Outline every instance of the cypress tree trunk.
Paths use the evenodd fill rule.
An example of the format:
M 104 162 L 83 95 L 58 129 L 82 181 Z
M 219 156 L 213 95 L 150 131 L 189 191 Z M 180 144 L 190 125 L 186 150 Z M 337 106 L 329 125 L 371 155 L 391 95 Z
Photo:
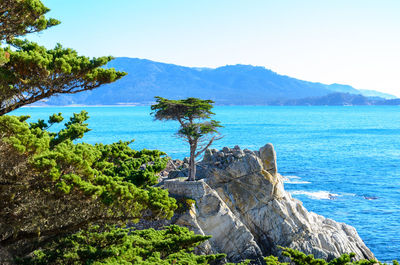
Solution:
M 194 144 L 190 144 L 190 151 L 189 168 L 189 176 L 188 181 L 195 181 L 196 174 L 196 170 L 195 157 L 196 145 Z

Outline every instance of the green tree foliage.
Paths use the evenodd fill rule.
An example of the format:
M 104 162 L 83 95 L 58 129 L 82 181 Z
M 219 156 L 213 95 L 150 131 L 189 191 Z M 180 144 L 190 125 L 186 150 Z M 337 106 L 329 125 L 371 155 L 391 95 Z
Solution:
M 177 206 L 174 199 L 170 198 L 166 190 L 152 187 L 157 178 L 156 174 L 165 167 L 167 161 L 162 152 L 148 150 L 136 151 L 127 146 L 132 142 L 120 142 L 108 145 L 99 144 L 73 143 L 73 141 L 82 137 L 89 130 L 85 122 L 88 117 L 85 111 L 73 116 L 59 132 L 49 132 L 43 129 L 64 119 L 60 114 L 52 115 L 47 123 L 43 121 L 29 124 L 25 121 L 28 117 L 0 116 L 0 210 L 0 246 L 10 246 L 19 253 L 23 253 L 44 239 L 77 231 L 93 223 L 104 224 L 123 224 L 129 221 L 136 221 L 145 216 L 149 218 L 170 218 Z
M 192 253 L 193 247 L 209 237 L 197 236 L 185 229 L 174 226 L 159 231 L 147 230 L 130 232 L 114 225 L 122 225 L 144 218 L 170 218 L 177 206 L 175 200 L 168 196 L 168 191 L 153 187 L 157 180 L 157 173 L 166 166 L 165 154 L 156 150 L 135 151 L 128 146 L 133 142 L 119 142 L 107 145 L 99 144 L 73 143 L 88 133 L 88 114 L 84 111 L 71 117 L 58 132 L 46 131 L 52 126 L 63 121 L 61 113 L 52 115 L 47 121 L 41 120 L 28 124 L 28 116 L 19 117 L 3 115 L 20 107 L 60 93 L 76 93 L 94 88 L 120 79 L 125 73 L 102 68 L 113 57 L 105 57 L 89 59 L 59 45 L 49 50 L 35 43 L 15 38 L 46 29 L 60 23 L 54 19 L 46 19 L 45 14 L 50 10 L 39 0 L 1 0 L 0 5 L 0 236 L 0 262 L 12 262 L 14 256 L 25 256 L 33 250 L 43 247 L 28 263 L 33 264 L 132 264 L 205 264 L 223 255 L 197 256 Z
M 200 155 L 217 139 L 216 134 L 218 134 L 218 128 L 221 127 L 220 122 L 215 120 L 209 120 L 214 113 L 211 111 L 214 102 L 211 100 L 204 100 L 196 98 L 189 98 L 181 100 L 171 100 L 160 97 L 156 97 L 156 104 L 151 106 L 152 114 L 156 120 L 166 121 L 167 120 L 171 120 L 178 121 L 181 126 L 176 135 L 189 143 L 190 149 L 190 158 L 189 165 L 190 171 L 189 176 L 189 180 L 195 181 L 196 171 L 196 158 Z
M 161 265 L 180 264 L 190 265 L 207 264 L 211 261 L 224 257 L 224 254 L 210 255 L 197 255 L 193 254 L 193 248 L 209 238 L 209 236 L 196 235 L 186 228 L 172 225 L 161 230 L 148 229 L 144 230 L 132 230 L 117 228 L 109 226 L 102 228 L 98 226 L 94 226 L 87 230 L 62 238 L 56 240 L 47 245 L 43 250 L 36 251 L 33 257 L 19 261 L 20 264 L 44 265 L 49 264 L 110 264 Z
M 300 251 L 284 247 L 281 247 L 282 251 L 282 256 L 289 258 L 290 262 L 280 262 L 278 257 L 273 256 L 269 256 L 264 258 L 266 265 L 287 265 L 291 264 L 298 265 L 369 265 L 378 264 L 382 265 L 383 264 L 375 260 L 354 260 L 355 254 L 353 253 L 348 254 L 344 254 L 337 258 L 333 259 L 329 262 L 323 259 L 317 259 L 311 254 L 307 255 Z M 393 265 L 399 265 L 398 261 L 393 261 Z
M 145 149 L 139 152 L 131 149 L 128 145 L 134 141 L 129 142 L 120 142 L 110 145 L 97 144 L 96 146 L 101 152 L 101 161 L 95 165 L 100 168 L 104 168 L 104 172 L 108 175 L 115 177 L 121 177 L 137 186 L 142 188 L 145 187 L 147 188 L 157 183 L 158 178 L 157 174 L 165 168 L 168 159 L 161 156 L 165 154 L 157 150 L 147 150 Z
M 8 61 L 0 67 L 0 115 L 3 115 L 17 108 L 49 97 L 55 94 L 61 94 L 65 93 L 72 94 L 96 88 L 103 84 L 113 82 L 123 77 L 126 73 L 115 71 L 115 69 L 106 69 L 100 68 L 114 58 L 110 57 L 104 57 L 89 59 L 88 57 L 80 56 L 72 49 L 67 49 L 58 44 L 55 48 L 49 50 L 37 44 L 24 40 L 15 39 L 11 41 L 13 49 L 9 47 L 5 49 L 9 57 Z
M 42 4 L 40 0 L 2 0 L 0 3 L 0 40 L 9 40 L 17 36 L 21 36 L 26 34 L 40 31 L 60 23 L 58 20 L 45 18 L 45 14 L 50 10 Z
M 22 36 L 28 33 L 38 32 L 45 29 L 60 23 L 58 20 L 45 18 L 45 14 L 50 10 L 42 4 L 39 0 L 2 0 L 0 3 L 0 43 L 4 41 L 10 41 L 15 37 Z M 0 66 L 9 61 L 10 54 L 3 49 L 0 44 L 0 62 Z
M 108 69 L 100 68 L 110 61 L 112 57 L 90 58 L 78 55 L 73 49 L 67 49 L 58 44 L 55 48 L 49 50 L 35 43 L 14 38 L 26 34 L 40 31 L 61 23 L 54 19 L 46 19 L 45 14 L 50 10 L 39 0 L 1 0 L 0 5 L 0 115 L 3 115 L 20 107 L 49 97 L 55 94 L 67 93 L 71 94 L 93 89 L 103 84 L 113 82 L 123 77 L 126 73 Z
M 198 256 L 192 253 L 193 247 L 210 237 L 196 236 L 185 228 L 172 226 L 160 231 L 151 230 L 133 231 L 116 227 L 145 218 L 170 218 L 177 207 L 174 199 L 169 197 L 167 191 L 153 186 L 157 180 L 157 175 L 166 165 L 165 153 L 155 150 L 135 151 L 128 146 L 133 142 L 119 142 L 107 145 L 101 144 L 92 145 L 73 142 L 80 139 L 89 131 L 87 122 L 88 113 L 84 111 L 73 116 L 64 124 L 64 128 L 56 132 L 48 132 L 50 127 L 63 121 L 61 113 L 52 115 L 47 121 L 27 122 L 28 116 L 17 117 L 4 115 L 22 106 L 62 93 L 70 94 L 93 89 L 103 84 L 113 82 L 123 77 L 125 73 L 103 68 L 113 57 L 89 58 L 78 55 L 76 51 L 59 46 L 49 50 L 35 43 L 16 38 L 57 25 L 59 21 L 44 17 L 49 10 L 40 0 L 1 0 L 0 5 L 0 236 L 0 262 L 10 263 L 15 256 L 25 257 L 33 250 L 40 248 L 30 259 L 21 261 L 30 264 L 205 264 L 224 255 Z

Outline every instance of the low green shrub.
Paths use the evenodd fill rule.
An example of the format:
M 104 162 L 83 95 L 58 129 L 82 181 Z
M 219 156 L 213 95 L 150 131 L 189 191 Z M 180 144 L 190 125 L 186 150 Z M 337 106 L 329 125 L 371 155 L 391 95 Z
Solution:
M 296 265 L 375 265 L 373 264 L 387 265 L 372 259 L 370 260 L 363 259 L 361 260 L 354 260 L 355 255 L 354 253 L 344 254 L 337 258 L 333 259 L 329 262 L 323 259 L 315 259 L 313 254 L 307 255 L 300 251 L 285 247 L 281 247 L 282 251 L 282 256 L 290 258 L 290 263 L 286 262 L 280 262 L 277 257 L 273 256 L 269 256 L 264 258 L 266 265 L 287 265 L 291 264 Z M 400 265 L 395 259 L 392 265 Z
M 193 204 L 194 204 L 195 206 L 196 202 L 194 199 L 183 197 L 180 197 L 176 198 L 178 208 L 174 211 L 178 213 L 183 213 L 190 210 Z
M 168 265 L 172 264 L 181 265 L 203 265 L 226 256 L 225 254 L 207 255 L 195 255 L 193 252 L 194 247 L 200 244 L 212 236 L 208 236 L 196 235 L 191 231 L 184 227 L 180 227 L 176 225 L 172 225 L 160 230 L 149 229 L 143 230 L 132 230 L 107 226 L 102 228 L 99 226 L 93 226 L 89 229 L 77 233 L 54 241 L 46 245 L 43 249 L 35 251 L 32 257 L 17 260 L 17 264 L 26 265 L 85 264 L 97 265 L 102 264 L 114 265 L 119 264 L 129 265 L 133 264 L 138 265 Z

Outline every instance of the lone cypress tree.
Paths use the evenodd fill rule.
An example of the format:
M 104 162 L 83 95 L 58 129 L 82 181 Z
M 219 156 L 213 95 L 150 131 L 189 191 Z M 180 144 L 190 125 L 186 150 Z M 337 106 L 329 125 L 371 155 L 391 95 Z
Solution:
M 156 120 L 174 120 L 179 122 L 181 126 L 176 135 L 188 142 L 190 147 L 189 174 L 188 180 L 194 181 L 196 176 L 196 158 L 201 154 L 216 140 L 221 139 L 215 134 L 219 134 L 217 129 L 221 126 L 219 121 L 214 120 L 200 121 L 210 119 L 211 115 L 216 114 L 211 111 L 214 102 L 211 100 L 204 100 L 192 97 L 181 100 L 171 100 L 160 97 L 156 97 L 156 104 L 151 106 L 152 114 Z

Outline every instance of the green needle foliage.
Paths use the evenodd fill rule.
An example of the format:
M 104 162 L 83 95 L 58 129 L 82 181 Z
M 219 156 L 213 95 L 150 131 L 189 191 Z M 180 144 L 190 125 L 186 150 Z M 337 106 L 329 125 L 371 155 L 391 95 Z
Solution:
M 286 257 L 290 259 L 290 263 L 288 262 L 279 262 L 278 258 L 274 256 L 269 256 L 264 258 L 266 265 L 287 265 L 291 264 L 298 265 L 369 265 L 378 264 L 382 265 L 383 264 L 375 260 L 354 260 L 355 254 L 353 253 L 348 254 L 344 254 L 337 258 L 333 259 L 329 262 L 323 259 L 315 259 L 313 254 L 307 255 L 297 250 L 292 249 L 284 247 L 281 247 L 282 251 L 282 256 Z M 393 265 L 400 265 L 396 260 L 393 261 Z
M 58 20 L 50 18 L 50 19 L 45 18 L 45 14 L 50 10 L 42 4 L 40 0 L 2 0 L 0 3 L 0 66 L 9 61 L 10 54 L 1 47 L 1 43 L 4 41 L 10 41 L 15 37 L 22 36 L 29 33 L 38 32 L 48 28 L 60 24 Z
M 47 49 L 35 43 L 16 38 L 57 25 L 59 21 L 44 17 L 49 10 L 40 0 L 0 0 L 0 240 L 0 262 L 12 263 L 15 256 L 25 257 L 34 250 L 41 249 L 27 259 L 19 260 L 28 264 L 205 264 L 225 255 L 198 256 L 192 253 L 194 247 L 210 237 L 194 235 L 185 228 L 172 226 L 160 231 L 151 230 L 133 231 L 116 227 L 145 218 L 170 218 L 177 207 L 175 199 L 168 197 L 168 191 L 153 186 L 157 181 L 157 174 L 166 167 L 167 160 L 164 153 L 156 150 L 135 151 L 129 147 L 132 141 L 93 145 L 75 142 L 83 137 L 89 130 L 87 122 L 88 113 L 84 111 L 74 115 L 64 124 L 64 128 L 56 132 L 48 132 L 50 127 L 63 121 L 61 113 L 52 115 L 47 121 L 27 122 L 28 116 L 17 117 L 4 115 L 22 106 L 48 98 L 55 94 L 67 93 L 71 94 L 93 89 L 121 78 L 125 73 L 103 68 L 113 57 L 88 58 L 78 55 L 76 51 L 58 45 L 53 49 Z M 207 126 L 202 125 L 204 133 Z
M 50 18 L 50 19 L 45 18 L 45 14 L 50 10 L 42 4 L 40 0 L 2 0 L 0 3 L 0 40 L 9 40 L 17 36 L 21 36 L 29 33 L 38 32 L 60 23 L 58 20 Z
M 20 107 L 49 97 L 55 94 L 72 94 L 96 88 L 104 84 L 113 82 L 123 77 L 127 73 L 115 71 L 115 69 L 106 69 L 100 68 L 114 58 L 111 57 L 90 58 L 78 55 L 73 49 L 67 49 L 58 44 L 55 48 L 49 50 L 37 44 L 24 40 L 15 39 L 10 42 L 14 48 L 4 48 L 9 58 L 8 62 L 0 66 L 0 116 Z
M 55 94 L 67 93 L 71 94 L 96 88 L 103 84 L 114 82 L 124 76 L 126 73 L 108 69 L 100 68 L 110 61 L 112 57 L 90 58 L 78 55 L 73 49 L 64 48 L 59 44 L 53 49 L 48 50 L 44 47 L 32 42 L 15 38 L 29 33 L 38 32 L 59 24 L 58 20 L 45 18 L 45 14 L 50 10 L 39 0 L 0 0 L 0 116 L 8 113 L 22 106 L 48 98 Z
M 47 121 L 41 120 L 27 124 L 28 115 L 19 117 L 3 115 L 22 106 L 62 93 L 76 93 L 88 90 L 120 79 L 125 73 L 103 68 L 113 57 L 88 58 L 78 55 L 76 51 L 58 45 L 50 50 L 31 42 L 15 38 L 29 33 L 38 32 L 61 23 L 54 19 L 46 19 L 45 14 L 50 10 L 39 0 L 0 0 L 0 251 L 0 262 L 27 264 L 128 264 L 156 265 L 178 264 L 192 265 L 205 264 L 224 257 L 224 254 L 210 255 L 195 255 L 193 251 L 195 247 L 210 237 L 197 235 L 187 229 L 173 225 L 160 230 L 151 229 L 134 231 L 121 227 L 144 218 L 171 218 L 177 206 L 175 199 L 168 197 L 168 191 L 153 187 L 157 180 L 157 174 L 166 167 L 167 160 L 164 153 L 156 150 L 135 151 L 129 147 L 132 141 L 93 145 L 75 142 L 90 130 L 87 123 L 88 113 L 84 111 L 73 115 L 58 132 L 48 132 L 50 127 L 63 121 L 61 113 L 52 115 Z M 221 126 L 218 121 L 210 120 L 213 101 L 190 98 L 183 100 L 169 100 L 157 96 L 157 103 L 151 107 L 156 120 L 176 120 L 182 125 L 176 134 L 190 143 L 190 180 L 195 180 L 195 159 L 216 140 L 217 129 Z M 282 254 L 287 257 L 296 265 L 373 265 L 375 261 L 352 261 L 353 254 L 342 256 L 329 262 L 284 247 Z M 270 256 L 264 259 L 268 265 L 287 265 L 279 262 L 278 258 Z M 19 256 L 23 259 L 12 260 Z M 394 260 L 393 265 L 400 265 Z M 242 265 L 250 263 L 246 260 Z
M 19 261 L 20 264 L 44 265 L 48 264 L 111 264 L 163 265 L 177 264 L 194 265 L 207 264 L 211 261 L 225 257 L 225 254 L 209 255 L 197 255 L 193 254 L 193 248 L 211 237 L 209 236 L 196 235 L 186 228 L 172 225 L 161 230 L 156 230 L 152 229 L 131 231 L 124 229 L 109 226 L 102 228 L 98 226 L 94 226 L 87 230 L 56 240 L 49 244 L 42 250 L 36 251 L 33 257 Z
M 163 121 L 170 120 L 178 121 L 181 126 L 176 135 L 189 143 L 190 149 L 190 154 L 189 167 L 190 171 L 189 176 L 189 180 L 194 181 L 196 174 L 196 158 L 200 155 L 216 140 L 220 139 L 214 134 L 218 134 L 218 128 L 221 127 L 220 122 L 215 120 L 201 121 L 209 119 L 215 114 L 211 111 L 214 102 L 211 100 L 204 100 L 196 98 L 189 98 L 181 100 L 171 100 L 160 97 L 156 97 L 156 104 L 152 105 L 151 108 L 153 112 L 151 113 L 155 119 Z
M 0 262 L 13 263 L 13 256 L 25 257 L 35 249 L 43 249 L 24 262 L 31 264 L 205 264 L 224 255 L 197 256 L 192 253 L 193 247 L 209 238 L 195 235 L 184 228 L 174 226 L 158 231 L 153 230 L 133 231 L 116 227 L 145 218 L 170 218 L 177 207 L 175 199 L 168 197 L 168 191 L 153 186 L 157 181 L 157 173 L 164 169 L 167 161 L 164 153 L 156 150 L 135 151 L 128 146 L 133 141 L 91 145 L 73 142 L 82 138 L 89 130 L 87 122 L 88 113 L 83 111 L 70 118 L 58 132 L 48 132 L 50 127 L 63 121 L 61 113 L 52 115 L 47 121 L 41 120 L 27 124 L 28 116 L 17 117 L 4 115 L 22 106 L 48 98 L 55 94 L 67 93 L 71 94 L 93 89 L 107 83 L 113 82 L 123 77 L 125 73 L 103 68 L 113 57 L 88 58 L 78 55 L 76 51 L 59 46 L 49 50 L 35 43 L 16 38 L 57 25 L 59 21 L 44 17 L 49 10 L 40 0 L 0 0 L 0 239 Z
M 174 199 L 169 197 L 167 190 L 151 187 L 156 181 L 158 172 L 164 169 L 167 161 L 162 152 L 148 150 L 136 151 L 127 146 L 132 142 L 120 142 L 108 145 L 79 143 L 75 144 L 73 140 L 80 139 L 89 130 L 85 122 L 88 117 L 85 111 L 73 116 L 59 132 L 49 132 L 43 129 L 64 119 L 60 114 L 52 115 L 47 122 L 41 121 L 28 124 L 25 120 L 29 117 L 0 116 L 0 210 L 0 245 L 10 247 L 17 253 L 24 253 L 36 247 L 45 239 L 70 233 L 86 227 L 93 223 L 104 224 L 124 224 L 129 221 L 137 221 L 145 216 L 149 218 L 170 218 L 177 207 Z
M 123 179 L 132 183 L 138 187 L 147 188 L 157 183 L 158 177 L 156 174 L 164 169 L 168 160 L 161 151 L 155 150 L 149 150 L 145 149 L 139 152 L 131 149 L 128 145 L 134 141 L 129 142 L 120 142 L 110 145 L 97 144 L 96 146 L 101 152 L 101 159 L 96 163 L 96 167 L 101 169 L 106 174 L 115 177 L 122 177 Z

